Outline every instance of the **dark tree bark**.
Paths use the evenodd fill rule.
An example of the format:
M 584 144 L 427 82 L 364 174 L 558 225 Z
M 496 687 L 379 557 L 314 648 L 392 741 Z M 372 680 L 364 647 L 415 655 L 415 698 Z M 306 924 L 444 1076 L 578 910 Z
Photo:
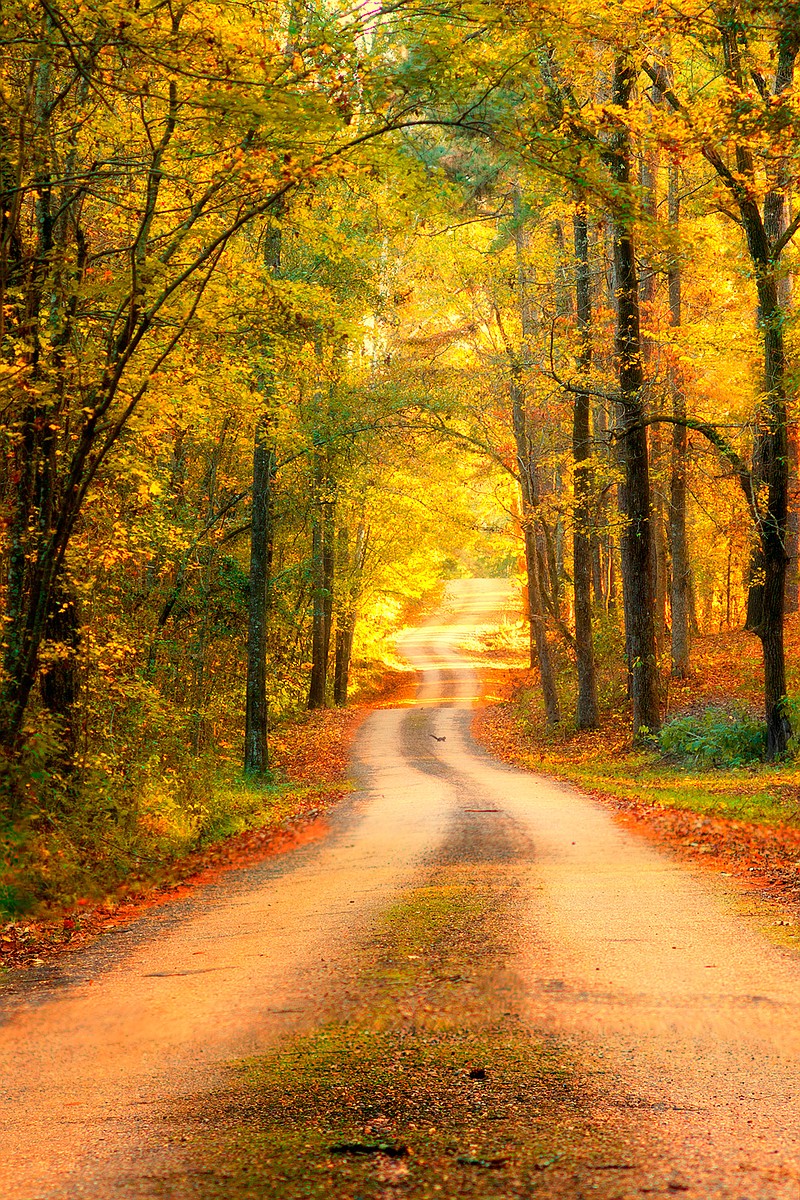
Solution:
M 588 393 L 576 392 L 573 407 L 573 454 L 574 468 L 573 557 L 575 634 L 578 690 L 576 712 L 576 724 L 579 729 L 595 728 L 598 723 L 598 702 L 592 632 L 591 594 L 592 578 L 590 431 L 591 401 Z M 591 327 L 591 285 L 589 263 L 588 224 L 585 207 L 579 206 L 574 216 L 574 238 L 576 281 L 576 308 L 579 343 L 578 365 L 580 376 L 587 376 L 592 362 Z
M 766 490 L 767 502 L 759 522 L 759 543 L 753 557 L 747 607 L 746 628 L 757 635 L 762 643 L 765 673 L 765 705 L 767 721 L 767 754 L 770 759 L 786 754 L 792 729 L 784 705 L 786 690 L 784 638 L 784 613 L 785 585 L 788 557 L 785 546 L 788 502 L 788 434 L 785 384 L 786 362 L 783 334 L 783 312 L 779 303 L 774 270 L 767 269 L 757 275 L 759 318 L 764 340 L 765 378 L 764 402 L 754 447 L 752 479 L 755 496 Z M 753 216 L 745 226 L 754 261 L 766 267 L 768 251 L 762 240 L 763 224 Z
M 262 777 L 269 772 L 267 660 L 269 579 L 272 544 L 272 495 L 276 468 L 271 411 L 272 403 L 272 380 L 268 375 L 263 383 L 265 395 L 264 410 L 254 433 L 252 513 L 249 579 L 247 664 L 244 769 L 247 773 Z M 265 234 L 264 252 L 265 264 L 271 275 L 278 277 L 281 265 L 282 231 L 279 223 L 270 225 Z M 285 209 L 281 203 L 276 218 L 281 219 Z
M 738 472 L 755 525 L 756 541 L 752 557 L 746 625 L 762 642 L 765 680 L 764 695 L 767 726 L 767 757 L 774 759 L 787 753 L 792 729 L 785 706 L 786 678 L 784 640 L 785 593 L 788 558 L 786 547 L 789 475 L 786 360 L 784 337 L 785 311 L 781 299 L 779 262 L 783 251 L 798 225 L 786 225 L 784 208 L 787 188 L 786 163 L 767 164 L 768 188 L 762 211 L 759 201 L 757 170 L 753 152 L 746 140 L 735 140 L 735 170 L 731 170 L 716 147 L 706 142 L 701 150 L 736 204 L 753 270 L 758 300 L 758 323 L 763 342 L 764 384 L 754 441 L 751 471 Z M 776 10 L 776 69 L 772 95 L 775 100 L 791 89 L 800 42 L 800 29 L 792 12 Z M 740 52 L 741 26 L 735 13 L 726 9 L 720 29 L 724 73 L 731 84 L 741 91 L 752 82 L 745 78 Z M 664 68 L 645 63 L 644 69 L 674 110 L 686 115 Z M 771 90 L 761 76 L 754 80 L 765 97 Z
M 633 735 L 635 743 L 660 728 L 658 678 L 653 607 L 652 540 L 648 448 L 642 392 L 643 378 L 638 284 L 632 210 L 630 134 L 625 124 L 619 123 L 606 158 L 618 190 L 612 215 L 615 271 L 617 286 L 617 325 L 615 343 L 620 397 L 619 414 L 619 454 L 625 477 L 618 492 L 625 523 L 621 538 L 621 557 L 626 638 L 633 716 Z M 615 64 L 612 99 L 622 110 L 628 107 L 637 71 L 621 57 Z
M 267 665 L 268 599 L 272 534 L 272 494 L 275 471 L 275 456 L 273 448 L 271 422 L 265 416 L 260 423 L 255 438 L 253 461 L 253 489 L 249 586 L 245 741 L 245 772 L 264 776 L 269 770 Z
M 786 546 L 789 476 L 789 457 L 785 342 L 784 337 L 785 310 L 781 301 L 779 275 L 780 244 L 785 228 L 785 172 L 780 168 L 765 199 L 763 216 L 753 186 L 740 182 L 754 180 L 754 161 L 748 146 L 737 146 L 736 198 L 754 271 L 758 300 L 758 319 L 764 345 L 764 391 L 753 451 L 752 488 L 755 499 L 766 491 L 766 506 L 759 513 L 758 529 L 759 541 L 753 559 L 747 609 L 746 627 L 761 639 L 764 661 L 768 759 L 783 756 L 787 751 L 792 729 L 785 709 L 786 681 L 784 639 L 785 590 L 788 561 Z M 792 84 L 800 34 L 794 23 L 780 32 L 774 95 L 779 96 Z M 738 28 L 732 23 L 722 28 L 726 72 L 733 81 L 741 81 Z
M 677 422 L 672 428 L 669 515 L 669 533 L 672 568 L 671 577 L 671 672 L 673 678 L 682 679 L 688 676 L 690 669 L 690 565 L 687 535 L 687 477 L 686 473 L 687 427 L 679 422 L 686 417 L 686 400 L 678 365 L 673 361 L 669 367 L 669 382 L 673 415 Z M 671 327 L 680 328 L 682 321 L 681 273 L 680 262 L 677 253 L 672 256 L 668 270 L 668 280 Z M 677 165 L 669 167 L 668 216 L 673 235 L 677 235 L 680 218 Z

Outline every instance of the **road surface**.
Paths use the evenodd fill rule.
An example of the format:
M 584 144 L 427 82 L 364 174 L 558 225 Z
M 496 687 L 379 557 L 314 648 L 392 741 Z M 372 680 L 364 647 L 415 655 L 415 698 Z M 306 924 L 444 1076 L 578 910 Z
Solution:
M 159 1114 L 172 1099 L 213 1089 L 229 1061 L 271 1049 L 288 1032 L 312 1027 L 391 900 L 424 875 L 456 828 L 481 828 L 480 845 L 511 823 L 531 850 L 522 864 L 518 975 L 530 1024 L 567 1046 L 591 1079 L 597 1105 L 639 1136 L 649 1178 L 661 1177 L 688 1196 L 759 1200 L 798 1200 L 800 1111 L 800 963 L 794 953 L 772 944 L 721 879 L 710 879 L 619 827 L 602 806 L 565 786 L 498 764 L 473 744 L 468 733 L 477 680 L 458 647 L 473 627 L 490 622 L 509 592 L 503 581 L 461 581 L 449 587 L 443 611 L 407 639 L 403 650 L 422 673 L 415 705 L 375 711 L 363 725 L 355 750 L 359 792 L 337 812 L 327 837 L 259 867 L 229 873 L 220 882 L 102 939 L 92 950 L 66 957 L 59 966 L 11 976 L 0 1016 L 0 1195 L 6 1200 L 108 1200 L 124 1193 L 124 1182 L 158 1164 L 163 1134 Z M 618 1195 L 639 1195 L 641 1178 L 630 1176 Z

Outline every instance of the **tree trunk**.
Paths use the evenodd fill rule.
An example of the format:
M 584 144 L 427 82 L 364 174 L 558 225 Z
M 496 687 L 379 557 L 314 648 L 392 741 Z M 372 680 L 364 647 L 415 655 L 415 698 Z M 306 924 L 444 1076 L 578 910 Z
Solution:
M 325 469 L 321 450 L 317 448 L 314 455 L 315 495 L 312 506 L 312 551 L 311 562 L 312 584 L 312 660 L 308 704 L 309 709 L 325 707 L 327 699 L 327 686 L 333 604 L 333 585 L 334 563 L 333 540 L 333 504 L 328 498 L 329 479 Z
M 534 469 L 530 457 L 525 428 L 524 399 L 522 389 L 517 380 L 512 378 L 511 389 L 512 408 L 522 504 L 522 526 L 524 542 L 527 586 L 526 590 L 531 640 L 531 667 L 538 667 L 547 724 L 552 725 L 559 723 L 560 713 L 555 675 L 547 639 L 541 588 L 539 553 L 534 515 L 535 509 L 535 491 L 531 476 Z
M 276 464 L 272 440 L 271 395 L 272 383 L 267 379 L 265 407 L 256 429 L 254 442 L 251 541 L 250 553 L 244 769 L 248 773 L 262 777 L 269 772 L 267 668 L 268 596 L 272 539 L 272 495 Z M 275 278 L 280 272 L 282 233 L 280 224 L 270 224 L 265 233 L 264 255 L 266 267 Z M 280 219 L 285 212 L 282 205 L 275 215 Z
M 326 636 L 325 625 L 326 602 L 324 584 L 323 541 L 323 515 L 320 506 L 315 502 L 312 512 L 312 541 L 311 564 L 312 588 L 312 661 L 309 685 L 308 708 L 313 709 L 325 706 L 327 678 L 327 657 L 325 653 Z
M 339 707 L 347 704 L 352 649 L 368 543 L 368 531 L 362 520 L 359 524 L 353 558 L 350 569 L 345 600 L 337 624 L 334 671 L 334 703 Z M 347 556 L 348 535 L 346 527 L 342 527 L 340 534 L 340 545 L 344 548 L 339 563 Z
M 531 633 L 536 655 L 536 664 L 539 670 L 546 724 L 556 725 L 560 719 L 559 701 L 550 651 L 547 640 L 540 586 L 539 558 L 536 535 L 530 505 L 526 504 L 523 496 L 524 513 L 523 522 L 527 584 L 527 594 Z
M 591 600 L 592 572 L 590 434 L 591 401 L 588 393 L 577 392 L 574 399 L 573 412 L 574 510 L 573 515 L 573 574 L 576 652 L 578 689 L 576 711 L 576 724 L 579 729 L 595 728 L 598 723 L 598 700 L 593 646 Z M 589 266 L 588 225 L 585 207 L 579 206 L 574 216 L 574 245 L 575 249 L 577 330 L 580 342 L 578 360 L 580 374 L 586 377 L 591 367 L 592 354 L 591 337 L 591 286 Z
M 762 215 L 754 183 L 757 175 L 754 155 L 746 141 L 736 144 L 736 177 L 726 182 L 736 199 L 755 276 L 758 300 L 758 321 L 764 344 L 764 388 L 754 442 L 749 501 L 756 518 L 758 542 L 752 561 L 746 625 L 762 642 L 765 673 L 765 708 L 767 724 L 767 757 L 774 760 L 788 752 L 791 727 L 785 705 L 784 605 L 788 559 L 786 544 L 789 473 L 789 457 L 784 332 L 785 312 L 779 284 L 779 262 L 782 248 L 775 243 L 779 230 L 785 228 L 786 193 L 790 176 L 785 162 L 779 162 L 770 180 Z M 775 98 L 792 87 L 800 37 L 794 14 L 785 13 L 777 29 L 776 48 Z M 740 56 L 740 27 L 727 13 L 720 28 L 726 77 L 736 86 L 744 87 L 745 69 Z M 710 160 L 725 179 L 723 162 L 718 155 Z
M 687 492 L 686 459 L 688 437 L 685 425 L 675 423 L 672 428 L 669 515 L 669 535 L 672 566 L 670 599 L 671 611 L 671 674 L 674 679 L 686 679 L 690 670 L 690 565 L 687 536 Z M 682 321 L 681 270 L 677 252 L 671 259 L 668 270 L 668 281 L 671 328 L 680 328 Z M 678 423 L 686 417 L 686 402 L 678 363 L 672 360 L 668 369 L 673 415 Z M 677 237 L 680 216 L 677 166 L 671 165 L 669 169 L 668 214 L 672 232 Z
M 647 439 L 642 394 L 643 379 L 638 287 L 630 188 L 630 137 L 626 125 L 619 123 L 608 158 L 612 174 L 620 189 L 613 212 L 614 259 L 617 284 L 617 326 L 615 343 L 620 397 L 620 458 L 625 477 L 619 491 L 625 523 L 621 538 L 621 559 L 628 662 L 633 713 L 633 738 L 636 743 L 659 729 L 658 674 L 653 613 L 654 594 L 652 573 L 650 484 Z M 613 100 L 622 110 L 628 106 L 637 71 L 620 57 L 615 64 Z
M 530 357 L 530 341 L 533 332 L 525 269 L 522 201 L 519 187 L 513 189 L 517 286 L 522 334 L 522 358 L 512 356 L 510 396 L 522 509 L 522 526 L 524 539 L 528 605 L 531 645 L 531 667 L 538 666 L 547 725 L 557 724 L 561 720 L 555 676 L 546 633 L 535 523 L 536 490 L 535 469 L 529 442 L 525 408 L 525 395 L 521 377 L 522 369 Z
M 785 708 L 786 686 L 784 639 L 785 586 L 788 560 L 785 544 L 788 502 L 788 436 L 785 385 L 786 362 L 783 335 L 783 311 L 779 303 L 775 272 L 763 269 L 757 280 L 759 300 L 759 318 L 764 338 L 765 394 L 753 455 L 753 491 L 757 496 L 763 488 L 766 492 L 766 508 L 759 523 L 759 542 L 752 566 L 747 608 L 746 628 L 758 635 L 762 643 L 765 673 L 765 711 L 767 723 L 767 757 L 774 760 L 787 752 L 792 728 Z M 749 242 L 757 242 L 760 229 L 746 226 Z
M 253 487 L 249 589 L 245 738 L 245 772 L 264 776 L 269 770 L 267 669 L 268 598 L 272 525 L 271 514 L 272 488 L 275 470 L 275 457 L 271 442 L 271 423 L 265 416 L 259 424 L 255 439 L 253 462 Z

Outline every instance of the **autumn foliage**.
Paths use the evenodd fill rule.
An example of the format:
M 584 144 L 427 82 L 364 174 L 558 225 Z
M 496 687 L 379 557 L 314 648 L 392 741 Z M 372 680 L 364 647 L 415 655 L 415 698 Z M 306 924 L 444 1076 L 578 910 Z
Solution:
M 709 13 L 688 2 L 662 12 L 636 4 L 578 5 L 558 14 L 536 1 L 357 6 L 312 4 L 9 3 L 3 9 L 0 129 L 0 594 L 3 616 L 0 710 L 3 848 L 15 871 L 41 852 L 74 863 L 72 893 L 91 862 L 122 880 L 147 853 L 159 861 L 191 843 L 212 808 L 224 827 L 232 777 L 244 762 L 249 784 L 271 785 L 273 739 L 306 709 L 341 705 L 392 666 L 391 637 L 409 610 L 447 574 L 525 570 L 531 654 L 545 695 L 544 722 L 592 728 L 630 693 L 620 736 L 647 741 L 666 713 L 663 660 L 671 659 L 673 709 L 685 678 L 704 669 L 691 639 L 721 629 L 751 663 L 758 637 L 764 664 L 756 705 L 768 755 L 780 759 L 792 746 L 783 625 L 797 601 L 794 265 L 798 24 L 793 5 L 753 2 Z M 46 870 L 27 891 L 6 884 L 7 907 L 43 898 Z M 578 692 L 564 690 L 562 664 L 576 667 Z

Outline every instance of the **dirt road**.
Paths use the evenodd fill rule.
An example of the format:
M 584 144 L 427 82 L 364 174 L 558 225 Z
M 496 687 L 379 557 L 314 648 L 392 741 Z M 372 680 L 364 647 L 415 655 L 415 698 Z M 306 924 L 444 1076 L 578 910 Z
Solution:
M 164 1189 L 166 1119 L 190 1095 L 195 1113 L 219 1089 L 232 1060 L 269 1053 L 289 1035 L 310 1031 L 353 984 L 353 969 L 387 907 L 455 855 L 483 888 L 513 884 L 514 999 L 526 1023 L 578 1063 L 596 1120 L 620 1131 L 631 1161 L 593 1164 L 595 1183 L 554 1182 L 550 1194 L 632 1196 L 647 1192 L 757 1200 L 798 1200 L 800 1112 L 800 963 L 794 953 L 774 945 L 722 880 L 706 878 L 620 829 L 604 809 L 566 787 L 499 765 L 475 747 L 468 734 L 476 678 L 458 648 L 471 628 L 491 620 L 508 589 L 500 582 L 464 581 L 451 588 L 442 614 L 409 637 L 404 650 L 423 673 L 416 706 L 375 711 L 365 723 L 356 749 L 360 791 L 338 814 L 327 838 L 259 868 L 233 873 L 193 898 L 158 912 L 68 960 L 58 978 L 41 971 L 12 979 L 5 996 L 0 1038 L 0 1192 L 6 1200 L 123 1196 L 234 1195 L 234 1190 Z M 437 1196 L 465 1195 L 463 1185 L 450 1181 L 433 1187 Z M 477 1157 L 461 1156 L 465 1164 L 488 1165 Z M 532 1194 L 520 1186 L 496 1194 Z M 404 1176 L 386 1186 L 412 1187 Z

